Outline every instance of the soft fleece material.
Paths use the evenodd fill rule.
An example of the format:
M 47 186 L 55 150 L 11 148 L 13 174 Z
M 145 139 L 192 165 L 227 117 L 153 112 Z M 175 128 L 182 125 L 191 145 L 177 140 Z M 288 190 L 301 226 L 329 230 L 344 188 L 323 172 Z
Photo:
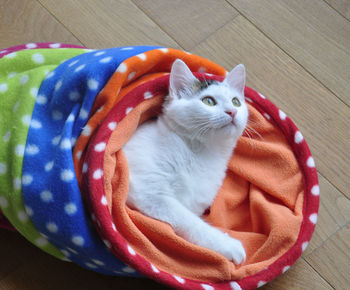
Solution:
M 248 258 L 247 263 L 238 268 L 214 252 L 192 245 L 176 236 L 169 225 L 153 220 L 127 208 L 125 204 L 128 180 L 127 161 L 120 149 L 141 122 L 160 113 L 162 101 L 168 90 L 168 73 L 174 60 L 181 57 L 199 77 L 222 79 L 226 72 L 223 68 L 203 58 L 178 50 L 154 47 L 126 47 L 87 52 L 72 58 L 58 66 L 40 86 L 38 94 L 40 101 L 34 107 L 25 148 L 22 173 L 24 205 L 27 216 L 44 238 L 64 254 L 64 258 L 85 267 L 102 273 L 114 275 L 139 275 L 135 270 L 169 286 L 185 289 L 248 289 L 259 287 L 287 270 L 301 254 L 310 239 L 316 223 L 319 199 L 319 190 L 315 165 L 307 145 L 301 133 L 287 116 L 263 96 L 246 87 L 246 97 L 251 115 L 250 123 L 263 137 L 241 138 L 229 168 L 227 177 L 208 215 L 203 218 L 242 240 L 247 250 Z M 290 226 L 288 233 L 283 229 Z

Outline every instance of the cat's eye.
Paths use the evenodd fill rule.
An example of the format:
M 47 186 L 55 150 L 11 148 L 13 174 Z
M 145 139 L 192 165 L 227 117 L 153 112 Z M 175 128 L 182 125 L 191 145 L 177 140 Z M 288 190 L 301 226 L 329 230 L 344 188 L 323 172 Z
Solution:
M 242 106 L 241 105 L 241 103 L 237 97 L 234 97 L 232 100 L 233 105 L 236 107 Z
M 215 106 L 216 104 L 216 102 L 214 98 L 209 96 L 207 96 L 203 98 L 202 101 L 203 103 L 209 106 Z

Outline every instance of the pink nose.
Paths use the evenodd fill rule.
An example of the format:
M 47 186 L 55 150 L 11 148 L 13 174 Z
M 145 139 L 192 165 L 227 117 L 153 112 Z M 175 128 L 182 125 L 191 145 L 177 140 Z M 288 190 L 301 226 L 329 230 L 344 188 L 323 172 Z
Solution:
M 226 111 L 225 113 L 232 117 L 233 119 L 237 113 L 237 110 L 232 110 L 234 111 Z

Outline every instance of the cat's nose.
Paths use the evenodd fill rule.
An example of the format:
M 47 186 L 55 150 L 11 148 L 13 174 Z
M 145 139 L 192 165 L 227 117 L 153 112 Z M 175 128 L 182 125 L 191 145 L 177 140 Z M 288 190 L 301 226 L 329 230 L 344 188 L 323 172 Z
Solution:
M 225 111 L 225 113 L 232 117 L 233 119 L 237 113 L 237 110 L 231 110 L 233 111 L 229 110 L 231 111 Z

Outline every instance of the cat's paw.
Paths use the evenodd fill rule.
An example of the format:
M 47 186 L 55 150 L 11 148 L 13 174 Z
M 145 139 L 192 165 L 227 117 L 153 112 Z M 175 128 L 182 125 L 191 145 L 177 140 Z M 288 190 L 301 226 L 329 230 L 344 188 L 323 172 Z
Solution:
M 220 254 L 224 255 L 228 260 L 232 261 L 237 265 L 242 264 L 246 259 L 246 253 L 244 248 L 241 242 L 238 240 L 231 238 L 228 234 L 224 234 L 225 237 L 222 242 L 219 246 L 217 250 Z

